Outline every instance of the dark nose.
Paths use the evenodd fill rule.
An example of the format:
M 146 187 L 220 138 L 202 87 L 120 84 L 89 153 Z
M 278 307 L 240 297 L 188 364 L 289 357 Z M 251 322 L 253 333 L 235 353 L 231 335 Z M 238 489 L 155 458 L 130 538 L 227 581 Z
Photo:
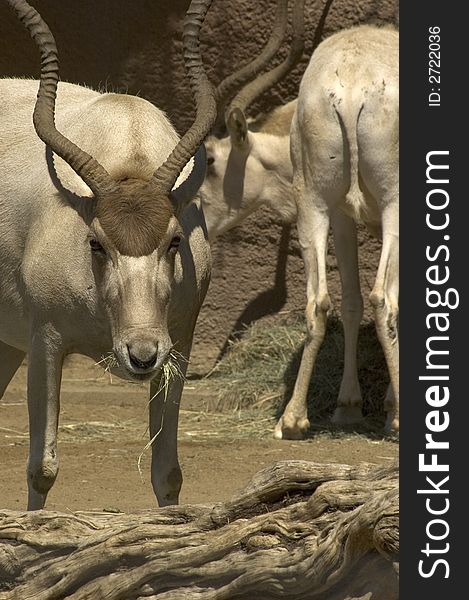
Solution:
M 130 362 L 134 368 L 147 370 L 152 368 L 155 366 L 157 359 L 157 348 L 152 344 L 147 344 L 141 345 L 135 344 L 137 345 L 127 346 Z

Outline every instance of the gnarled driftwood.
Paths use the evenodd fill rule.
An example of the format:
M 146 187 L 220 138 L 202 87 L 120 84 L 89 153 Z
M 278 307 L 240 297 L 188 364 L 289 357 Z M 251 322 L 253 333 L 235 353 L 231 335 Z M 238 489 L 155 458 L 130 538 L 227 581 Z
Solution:
M 30 512 L 0 511 L 0 600 L 112 599 L 205 600 L 242 599 L 394 600 L 398 598 L 398 466 L 386 468 L 363 464 L 358 467 L 336 464 L 322 464 L 303 461 L 282 461 L 258 473 L 247 487 L 229 502 L 212 506 L 192 505 L 171 507 L 135 514 Z

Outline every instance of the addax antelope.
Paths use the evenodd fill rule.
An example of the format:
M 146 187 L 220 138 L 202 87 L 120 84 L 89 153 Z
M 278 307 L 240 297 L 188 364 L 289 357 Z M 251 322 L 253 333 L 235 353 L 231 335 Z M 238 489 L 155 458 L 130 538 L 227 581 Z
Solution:
M 37 99 L 38 82 L 20 79 L 0 80 L 0 397 L 26 354 L 28 358 L 28 403 L 30 427 L 30 449 L 27 470 L 30 509 L 41 509 L 58 473 L 57 434 L 62 363 L 68 353 L 80 353 L 98 361 L 110 352 L 115 356 L 117 375 L 132 381 L 150 381 L 150 436 L 155 437 L 152 449 L 152 484 L 160 506 L 177 502 L 182 480 L 177 453 L 178 411 L 183 382 L 175 378 L 165 399 L 160 383 L 162 369 L 174 349 L 182 374 L 187 366 L 195 323 L 209 283 L 211 260 L 200 202 L 193 201 L 207 170 L 203 141 L 216 116 L 216 100 L 204 71 L 199 46 L 199 32 L 212 0 L 191 0 L 184 26 L 184 52 L 192 88 L 198 105 L 195 123 L 180 140 L 163 112 L 143 99 L 127 95 L 101 94 L 77 85 L 58 83 L 57 51 L 53 36 L 39 14 L 24 0 L 7 0 L 39 48 L 42 58 L 41 77 Z

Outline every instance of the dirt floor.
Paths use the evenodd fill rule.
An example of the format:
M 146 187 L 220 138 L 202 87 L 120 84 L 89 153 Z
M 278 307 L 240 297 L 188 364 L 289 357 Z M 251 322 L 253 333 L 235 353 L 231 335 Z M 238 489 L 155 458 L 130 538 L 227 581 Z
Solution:
M 101 369 L 82 357 L 74 356 L 69 359 L 64 371 L 59 439 L 60 471 L 57 481 L 48 498 L 47 508 L 62 511 L 88 510 L 135 511 L 152 507 L 155 501 L 149 477 L 150 452 L 142 458 L 142 480 L 137 467 L 137 460 L 147 441 L 147 396 L 145 387 L 128 384 L 114 378 L 111 382 Z M 356 434 L 321 434 L 302 442 L 276 441 L 271 437 L 275 419 L 263 413 L 222 414 L 206 411 L 211 399 L 202 396 L 196 382 L 188 381 L 182 402 L 179 435 L 179 450 L 184 479 L 181 503 L 211 503 L 229 499 L 233 492 L 244 486 L 255 472 L 276 461 L 286 459 L 302 459 L 323 462 L 340 462 L 352 464 L 366 462 L 389 464 L 397 455 L 398 445 L 394 442 Z M 26 367 L 22 366 L 0 402 L 0 508 L 23 510 L 27 501 L 25 471 L 28 449 L 27 414 L 25 395 Z

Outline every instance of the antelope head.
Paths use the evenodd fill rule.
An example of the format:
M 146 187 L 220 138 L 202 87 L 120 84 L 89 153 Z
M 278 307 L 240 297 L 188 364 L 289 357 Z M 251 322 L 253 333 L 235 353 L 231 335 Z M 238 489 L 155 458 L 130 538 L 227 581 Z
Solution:
M 290 51 L 285 60 L 269 71 L 259 74 L 281 47 L 288 26 L 288 0 L 278 0 L 275 21 L 270 39 L 261 54 L 250 63 L 224 80 L 217 88 L 217 131 L 220 135 L 223 121 L 229 137 L 211 136 L 206 141 L 208 165 L 207 176 L 200 192 L 210 240 L 239 223 L 263 203 L 273 187 L 278 186 L 278 174 L 279 162 L 284 159 L 278 155 L 279 141 L 273 134 L 267 137 L 249 127 L 246 112 L 248 106 L 260 95 L 286 76 L 302 57 L 304 44 L 304 0 L 294 0 L 292 16 L 293 34 Z M 227 108 L 227 101 L 235 88 L 239 90 Z M 286 168 L 290 171 L 287 139 Z M 281 142 L 285 148 L 285 133 Z
M 60 133 L 55 126 L 55 103 L 58 80 L 58 64 L 56 44 L 50 30 L 34 9 L 22 0 L 9 0 L 41 52 L 41 80 L 33 118 L 35 129 L 41 140 L 56 154 L 68 163 L 93 192 L 93 217 L 83 242 L 90 264 L 84 266 L 93 273 L 98 300 L 109 320 L 114 354 L 125 377 L 138 381 L 154 377 L 173 347 L 168 331 L 168 310 L 176 258 L 183 235 L 179 219 L 186 205 L 193 199 L 204 179 L 206 167 L 206 154 L 202 142 L 214 123 L 216 116 L 215 96 L 204 70 L 199 47 L 199 32 L 212 0 L 192 0 L 184 22 L 184 56 L 197 106 L 197 116 L 192 126 L 180 140 L 165 162 L 147 179 L 113 179 L 100 163 Z M 187 163 L 193 160 L 192 173 L 175 189 L 176 181 Z

